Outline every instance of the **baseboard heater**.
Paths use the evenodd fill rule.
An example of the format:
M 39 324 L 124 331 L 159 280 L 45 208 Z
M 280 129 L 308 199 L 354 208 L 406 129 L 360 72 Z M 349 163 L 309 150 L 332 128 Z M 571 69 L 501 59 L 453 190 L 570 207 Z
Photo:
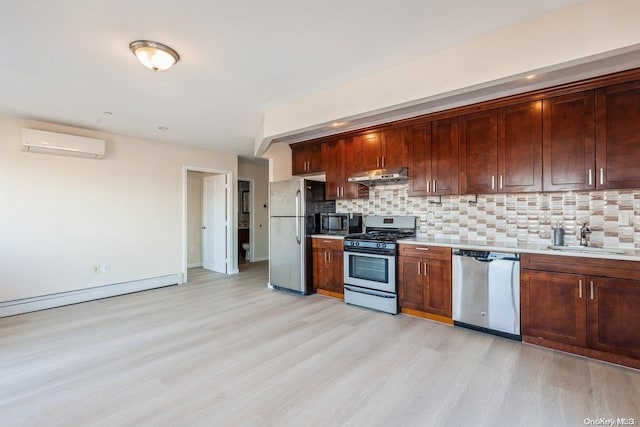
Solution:
M 0 302 L 0 317 L 4 317 L 69 305 L 147 290 L 163 287 L 175 285 L 182 283 L 181 274 L 172 274 L 169 275 L 102 286 L 35 297 L 4 302 Z

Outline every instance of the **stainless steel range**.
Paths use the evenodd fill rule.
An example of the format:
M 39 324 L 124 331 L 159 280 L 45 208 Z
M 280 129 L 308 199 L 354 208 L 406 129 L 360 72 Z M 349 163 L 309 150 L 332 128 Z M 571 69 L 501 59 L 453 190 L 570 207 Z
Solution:
M 397 247 L 396 241 L 401 238 L 416 236 L 416 218 L 411 216 L 367 216 L 365 220 L 365 233 L 347 235 L 344 240 L 344 299 L 346 303 L 370 308 L 393 314 L 398 314 L 396 267 Z

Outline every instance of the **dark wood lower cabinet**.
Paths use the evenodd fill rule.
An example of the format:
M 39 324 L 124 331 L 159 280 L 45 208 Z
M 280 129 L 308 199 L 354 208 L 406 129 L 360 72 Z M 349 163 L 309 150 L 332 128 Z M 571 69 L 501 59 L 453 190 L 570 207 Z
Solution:
M 523 270 L 521 276 L 521 329 L 523 335 L 529 335 L 561 343 L 580 346 L 586 346 L 586 309 L 584 289 L 584 279 L 580 275 L 527 270 Z
M 407 245 L 400 245 L 400 255 L 398 259 L 398 292 L 399 304 L 402 312 L 418 315 L 450 323 L 452 306 L 451 305 L 451 249 L 447 248 Z
M 521 264 L 523 268 L 521 275 L 521 313 L 523 341 L 624 365 L 640 369 L 640 281 L 640 271 L 636 262 L 598 259 L 523 254 Z M 624 277 L 603 277 L 607 275 Z
M 588 282 L 587 319 L 587 340 L 589 347 L 599 350 L 628 356 L 640 359 L 640 281 L 598 277 L 587 277 Z
M 343 241 L 340 239 L 332 239 L 312 238 L 313 262 L 313 279 L 316 292 L 335 297 L 342 298 L 344 293 L 343 262 Z

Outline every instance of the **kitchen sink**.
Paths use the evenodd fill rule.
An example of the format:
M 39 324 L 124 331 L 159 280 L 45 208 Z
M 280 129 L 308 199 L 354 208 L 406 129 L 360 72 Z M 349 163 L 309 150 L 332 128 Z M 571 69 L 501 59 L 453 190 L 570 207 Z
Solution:
M 614 254 L 623 255 L 628 254 L 627 251 L 619 249 L 608 248 L 589 246 L 559 246 L 551 245 L 547 247 L 549 249 L 568 252 L 573 252 L 601 254 Z

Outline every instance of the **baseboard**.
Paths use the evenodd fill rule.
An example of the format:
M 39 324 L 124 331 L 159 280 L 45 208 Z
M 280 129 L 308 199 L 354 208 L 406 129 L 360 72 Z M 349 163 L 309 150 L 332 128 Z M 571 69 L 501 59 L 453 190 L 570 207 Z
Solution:
M 196 263 L 188 264 L 187 267 L 188 268 L 202 267 L 203 266 L 202 262 L 200 262 Z
M 322 289 L 316 289 L 316 293 L 320 295 L 331 297 L 337 299 L 344 301 L 344 293 L 340 293 L 326 290 Z
M 253 262 L 257 262 L 266 261 L 270 258 L 266 257 L 260 257 L 258 258 L 254 258 L 250 261 Z
M 180 273 L 163 276 L 96 287 L 36 297 L 4 302 L 0 302 L 0 317 L 4 317 L 57 307 L 131 293 L 178 284 L 182 282 Z
M 400 311 L 402 314 L 406 314 L 412 316 L 436 321 L 450 325 L 453 325 L 453 320 L 449 317 L 444 316 L 412 309 L 405 308 L 401 308 Z

